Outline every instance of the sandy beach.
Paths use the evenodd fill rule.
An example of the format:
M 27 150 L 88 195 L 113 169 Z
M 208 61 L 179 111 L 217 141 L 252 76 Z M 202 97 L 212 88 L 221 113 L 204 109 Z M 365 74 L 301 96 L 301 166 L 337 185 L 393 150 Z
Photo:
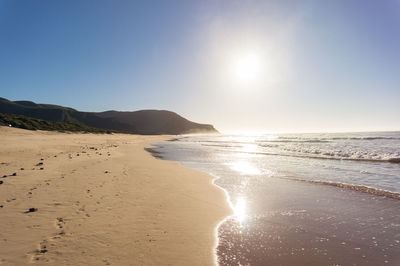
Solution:
M 145 136 L 118 134 L 74 134 L 39 131 L 30 131 L 5 127 L 0 127 L 0 219 L 1 223 L 0 238 L 0 265 L 23 265 L 27 264 L 50 265 L 209 265 L 215 264 L 216 225 L 231 212 L 223 191 L 212 184 L 212 177 L 199 171 L 183 167 L 179 163 L 157 160 L 144 150 L 150 143 L 171 138 L 171 136 Z

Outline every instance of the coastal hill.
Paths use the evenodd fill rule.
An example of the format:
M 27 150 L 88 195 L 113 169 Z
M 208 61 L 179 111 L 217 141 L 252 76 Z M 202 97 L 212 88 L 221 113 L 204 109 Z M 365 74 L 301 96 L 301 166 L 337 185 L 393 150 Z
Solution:
M 147 135 L 168 134 L 207 133 L 214 133 L 218 132 L 212 125 L 195 123 L 184 118 L 173 112 L 164 110 L 144 110 L 129 112 L 112 111 L 98 112 L 84 112 L 78 111 L 72 108 L 48 104 L 39 104 L 29 101 L 11 101 L 0 97 L 0 113 L 11 115 L 16 115 L 54 122 L 59 122 L 83 126 L 87 127 L 128 133 L 143 134 Z

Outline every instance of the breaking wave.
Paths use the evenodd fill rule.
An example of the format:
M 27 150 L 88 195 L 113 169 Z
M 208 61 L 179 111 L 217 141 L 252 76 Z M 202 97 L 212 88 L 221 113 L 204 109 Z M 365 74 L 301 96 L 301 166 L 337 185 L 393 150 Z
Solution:
M 301 158 L 312 159 L 333 160 L 342 160 L 351 161 L 372 162 L 377 162 L 396 163 L 394 164 L 400 163 L 400 157 L 384 158 L 355 158 L 348 156 L 334 156 L 336 155 L 328 156 L 312 156 L 308 155 L 298 154 L 281 153 L 261 152 L 254 152 L 238 151 L 236 150 L 232 152 L 235 152 L 260 155 L 273 156 L 281 156 L 290 157 Z
M 327 185 L 341 188 L 350 189 L 356 191 L 362 192 L 378 196 L 382 196 L 395 199 L 400 200 L 400 194 L 398 193 L 380 189 L 375 188 L 361 185 L 349 184 L 344 183 L 327 181 L 313 180 L 290 178 L 281 177 L 282 179 L 286 179 L 303 182 L 311 183 L 316 184 Z

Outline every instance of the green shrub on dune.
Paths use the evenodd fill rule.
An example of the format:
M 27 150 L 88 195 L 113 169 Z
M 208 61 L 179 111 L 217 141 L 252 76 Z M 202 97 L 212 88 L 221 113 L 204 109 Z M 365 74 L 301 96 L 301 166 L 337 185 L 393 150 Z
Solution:
M 56 122 L 33 118 L 21 115 L 7 114 L 0 114 L 0 125 L 5 126 L 10 126 L 30 130 L 38 130 L 57 131 L 64 132 L 68 131 L 73 132 L 81 132 L 102 133 L 106 133 L 110 134 L 113 131 L 91 127 L 76 123 L 64 122 Z

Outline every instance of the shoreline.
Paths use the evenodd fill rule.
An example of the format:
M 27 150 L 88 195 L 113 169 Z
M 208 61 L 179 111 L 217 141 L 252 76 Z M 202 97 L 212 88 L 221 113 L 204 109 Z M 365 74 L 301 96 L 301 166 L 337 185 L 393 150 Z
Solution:
M 213 249 L 213 253 L 214 265 L 218 266 L 218 260 L 217 249 L 219 244 L 219 240 L 218 233 L 220 227 L 224 223 L 230 219 L 235 216 L 234 211 L 233 204 L 230 198 L 230 196 L 227 190 L 221 186 L 220 186 L 215 183 L 220 177 L 211 174 L 201 170 L 183 165 L 181 162 L 177 161 L 169 160 L 163 157 L 161 152 L 156 150 L 161 147 L 156 144 L 149 143 L 150 146 L 144 148 L 148 153 L 156 159 L 164 161 L 178 163 L 182 167 L 189 169 L 194 170 L 212 177 L 210 184 L 223 192 L 225 196 L 225 200 L 229 207 L 230 211 L 224 218 L 220 220 L 214 228 L 214 237 L 215 239 Z M 179 138 L 174 138 L 172 139 L 167 139 L 156 142 L 161 143 L 164 141 L 175 141 Z
M 326 264 L 395 265 L 400 261 L 399 252 L 399 210 L 398 199 L 389 194 L 381 195 L 367 187 L 362 187 L 361 191 L 353 186 L 326 184 L 319 182 L 286 178 L 269 178 L 241 175 L 230 170 L 209 159 L 213 156 L 212 152 L 199 152 L 190 146 L 172 146 L 158 143 L 157 157 L 178 162 L 185 166 L 201 170 L 215 177 L 213 183 L 225 191 L 229 203 L 234 212 L 219 223 L 217 254 L 220 265 L 246 264 L 255 265 L 322 265 Z
M 232 212 L 221 189 L 213 183 L 214 177 L 203 172 L 183 166 L 176 162 L 158 160 L 145 150 L 151 143 L 171 138 L 171 136 L 145 136 L 118 134 L 102 135 L 30 131 L 4 127 L 0 127 L 2 149 L 0 153 L 0 169 L 3 182 L 0 186 L 0 216 L 3 223 L 0 240 L 4 244 L 0 252 L 0 263 L 11 265 L 32 264 L 95 265 L 154 265 L 170 263 L 177 265 L 216 265 L 217 225 Z

